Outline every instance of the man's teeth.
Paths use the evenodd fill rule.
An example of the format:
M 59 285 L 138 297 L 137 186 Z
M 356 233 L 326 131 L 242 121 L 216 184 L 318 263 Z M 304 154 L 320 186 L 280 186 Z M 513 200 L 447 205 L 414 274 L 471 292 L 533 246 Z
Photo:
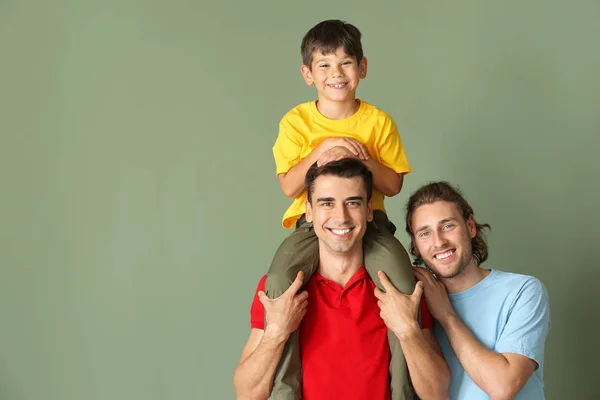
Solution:
M 436 253 L 435 258 L 440 259 L 445 259 L 449 257 L 453 254 L 454 251 L 452 250 L 450 250 L 443 253 L 437 254 Z
M 350 232 L 350 229 L 331 229 L 332 232 L 337 235 L 344 235 Z

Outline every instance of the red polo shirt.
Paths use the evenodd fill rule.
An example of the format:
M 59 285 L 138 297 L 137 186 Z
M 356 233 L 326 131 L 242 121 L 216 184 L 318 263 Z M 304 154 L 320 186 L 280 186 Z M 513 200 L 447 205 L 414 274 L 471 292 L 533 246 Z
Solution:
M 374 292 L 375 285 L 363 267 L 354 274 L 344 288 L 316 273 L 308 282 L 305 289 L 309 295 L 307 312 L 300 326 L 300 341 L 303 372 L 303 400 L 359 399 L 372 400 L 386 400 L 390 399 L 389 386 L 389 365 L 390 357 L 387 339 L 387 328 L 379 315 L 380 311 Z M 260 280 L 251 309 L 251 328 L 264 329 L 264 309 L 258 298 L 258 291 L 265 290 L 266 275 Z M 432 329 L 433 320 L 422 299 L 421 304 L 422 328 Z

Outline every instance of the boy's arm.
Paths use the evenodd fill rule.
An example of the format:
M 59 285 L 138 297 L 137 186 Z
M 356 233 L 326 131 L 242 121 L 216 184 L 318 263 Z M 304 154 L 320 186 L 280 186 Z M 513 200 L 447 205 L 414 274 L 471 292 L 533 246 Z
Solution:
M 277 175 L 283 193 L 288 197 L 294 199 L 300 195 L 303 191 L 306 174 L 311 165 L 315 163 L 324 152 L 319 151 L 319 147 L 315 148 L 308 156 L 295 165 L 286 173 L 282 173 Z
M 370 169 L 373 174 L 374 182 L 374 187 L 386 196 L 391 197 L 397 195 L 401 190 L 403 185 L 404 175 L 410 172 L 410 167 L 398 129 L 391 117 L 387 116 L 387 118 L 383 121 L 374 144 L 375 150 L 377 154 L 365 161 L 365 165 Z
M 287 197 L 294 198 L 301 194 L 304 189 L 304 182 L 306 174 L 311 165 L 318 161 L 328 151 L 317 148 L 304 159 L 294 166 L 286 173 L 278 175 L 279 182 L 283 192 Z M 402 188 L 404 173 L 397 173 L 392 169 L 381 164 L 373 158 L 369 157 L 362 160 L 373 175 L 373 184 L 374 188 L 386 196 L 391 197 L 399 193 Z M 359 142 L 355 142 L 359 145 L 362 146 Z M 353 141 L 353 139 L 346 139 Z
M 281 187 L 284 194 L 290 198 L 297 198 L 304 190 L 304 184 L 307 171 L 314 163 L 318 161 L 330 150 L 336 147 L 340 147 L 347 151 L 349 156 L 351 155 L 364 161 L 368 157 L 368 153 L 364 146 L 359 142 L 351 138 L 328 138 L 322 142 L 305 158 L 293 166 L 285 173 L 281 173 L 277 175 Z
M 363 162 L 371 172 L 373 175 L 373 186 L 385 196 L 390 197 L 397 195 L 401 190 L 403 183 L 404 173 L 397 173 L 392 169 L 381 164 L 376 160 L 370 157 Z

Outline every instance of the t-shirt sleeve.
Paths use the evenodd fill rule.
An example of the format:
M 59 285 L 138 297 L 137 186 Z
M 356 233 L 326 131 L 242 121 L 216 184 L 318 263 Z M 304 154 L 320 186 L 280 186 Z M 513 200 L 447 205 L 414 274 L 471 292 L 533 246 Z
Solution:
M 377 147 L 380 159 L 379 162 L 383 165 L 393 170 L 397 173 L 408 173 L 411 171 L 404 147 L 395 122 L 388 115 L 383 122 L 380 136 L 377 142 Z
M 258 284 L 254 297 L 251 308 L 250 313 L 250 321 L 252 329 L 259 329 L 264 330 L 264 308 L 262 304 L 259 299 L 258 294 L 259 291 L 265 291 L 266 275 L 261 278 Z
M 420 303 L 421 319 L 421 329 L 433 329 L 433 318 L 426 304 L 426 302 L 424 296 L 422 296 L 421 299 Z
M 288 172 L 292 167 L 301 161 L 302 145 L 294 133 L 295 132 L 284 116 L 279 125 L 279 133 L 272 150 L 276 166 L 276 173 L 277 175 Z
M 511 309 L 507 320 L 494 349 L 500 353 L 514 353 L 522 355 L 536 361 L 538 368 L 543 359 L 545 341 L 550 328 L 550 311 L 547 292 L 544 286 L 539 280 L 532 278 L 523 285 Z

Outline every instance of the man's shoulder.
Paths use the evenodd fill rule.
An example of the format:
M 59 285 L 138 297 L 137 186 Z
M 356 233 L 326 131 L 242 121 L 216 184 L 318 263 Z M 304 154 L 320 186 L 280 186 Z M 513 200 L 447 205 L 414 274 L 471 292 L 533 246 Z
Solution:
M 529 293 L 533 295 L 547 297 L 547 290 L 541 280 L 531 275 L 504 271 L 492 269 L 494 281 L 499 287 L 503 287 L 508 292 L 518 296 Z
M 511 272 L 495 269 L 490 270 L 494 275 L 495 282 L 502 283 L 509 283 L 512 285 L 519 283 L 523 285 L 543 285 L 537 277 L 530 275 L 519 273 Z

